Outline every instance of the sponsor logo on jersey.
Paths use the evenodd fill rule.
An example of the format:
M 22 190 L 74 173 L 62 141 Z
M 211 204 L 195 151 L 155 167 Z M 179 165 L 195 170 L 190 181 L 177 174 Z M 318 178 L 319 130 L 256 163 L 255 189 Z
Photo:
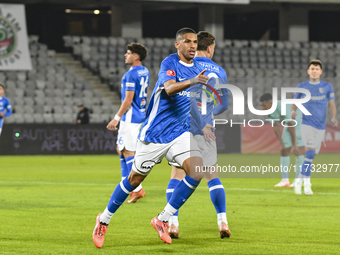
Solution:
M 128 83 L 127 81 L 126 86 L 127 87 L 135 87 L 135 83 Z
M 316 101 L 320 100 L 323 100 L 327 97 L 324 95 L 320 96 L 313 96 L 312 95 L 311 100 L 318 100 Z
M 209 71 L 216 72 L 214 73 L 219 73 L 220 71 L 219 67 L 216 66 L 208 63 L 200 62 L 199 62 L 201 65 Z
M 200 93 L 198 92 L 182 91 L 177 93 L 177 94 L 181 96 L 192 97 L 200 98 L 198 97 L 200 97 Z
M 139 76 L 144 76 L 149 74 L 149 73 L 148 69 L 143 69 L 145 70 L 139 70 L 137 71 Z
M 319 88 L 319 92 L 322 93 L 324 93 L 324 88 Z
M 175 76 L 176 75 L 175 71 L 171 70 L 168 70 L 166 73 L 167 76 Z
M 141 102 L 140 107 L 145 107 L 146 103 L 146 100 L 144 98 Z

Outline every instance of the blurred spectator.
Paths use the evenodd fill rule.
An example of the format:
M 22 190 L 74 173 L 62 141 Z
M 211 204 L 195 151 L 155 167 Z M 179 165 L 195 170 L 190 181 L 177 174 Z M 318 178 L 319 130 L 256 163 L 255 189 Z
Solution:
M 77 116 L 77 118 L 75 124 L 89 124 L 89 110 L 81 104 L 82 105 L 78 105 L 78 111 L 79 109 Z
M 3 123 L 3 122 L 4 117 L 9 117 L 12 113 L 12 111 L 9 99 L 8 100 L 5 96 L 4 98 L 3 95 L 5 92 L 5 90 L 4 85 L 0 84 L 0 134 L 1 134 Z

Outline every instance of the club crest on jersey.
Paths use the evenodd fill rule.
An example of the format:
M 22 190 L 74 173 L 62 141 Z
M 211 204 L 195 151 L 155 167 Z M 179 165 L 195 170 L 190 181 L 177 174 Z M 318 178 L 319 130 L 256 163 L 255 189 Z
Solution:
M 202 104 L 199 102 L 197 102 L 197 105 L 200 112 L 202 111 Z
M 319 88 L 319 92 L 322 93 L 324 93 L 324 88 Z
M 166 73 L 167 76 L 175 76 L 176 75 L 175 71 L 171 70 L 168 70 Z
M 143 107 L 146 105 L 146 100 L 144 98 L 141 102 L 140 106 Z

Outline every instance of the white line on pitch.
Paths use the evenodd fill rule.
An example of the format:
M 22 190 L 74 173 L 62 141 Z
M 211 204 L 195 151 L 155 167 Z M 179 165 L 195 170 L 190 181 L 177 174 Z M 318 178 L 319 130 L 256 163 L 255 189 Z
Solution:
M 31 184 L 50 185 L 57 185 L 84 186 L 111 186 L 113 187 L 118 184 L 112 183 L 113 184 L 85 183 L 69 183 L 49 182 L 40 182 L 20 181 L 0 181 L 0 183 L 8 183 L 27 184 Z M 292 193 L 294 189 L 286 190 L 266 189 L 246 188 L 238 188 L 234 187 L 236 188 L 223 188 L 226 190 L 232 190 L 251 191 L 270 192 L 281 192 Z M 314 194 L 327 195 L 340 195 L 340 193 L 336 193 L 318 192 L 314 192 Z M 208 189 L 208 187 L 199 187 L 197 188 Z

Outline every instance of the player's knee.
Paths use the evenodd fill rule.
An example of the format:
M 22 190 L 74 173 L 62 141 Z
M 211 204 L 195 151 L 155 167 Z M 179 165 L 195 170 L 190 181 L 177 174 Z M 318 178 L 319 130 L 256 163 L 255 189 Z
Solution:
M 129 151 L 124 148 L 122 151 L 121 151 L 125 158 L 127 158 L 131 157 L 135 155 L 135 152 L 133 151 Z
M 185 176 L 186 174 L 184 170 L 176 167 L 174 166 L 172 166 L 171 180 L 172 179 L 182 180 Z
M 186 159 L 183 163 L 183 169 L 185 170 L 186 174 L 193 178 L 197 180 L 201 180 L 203 178 L 204 172 L 203 162 L 201 157 L 193 157 Z

